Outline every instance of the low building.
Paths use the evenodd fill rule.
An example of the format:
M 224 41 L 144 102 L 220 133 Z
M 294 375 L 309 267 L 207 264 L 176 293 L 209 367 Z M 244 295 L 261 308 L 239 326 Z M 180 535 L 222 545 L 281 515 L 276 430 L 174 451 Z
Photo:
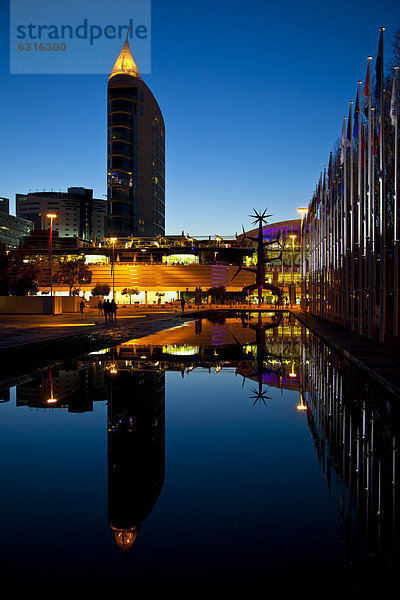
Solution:
M 104 244 L 63 245 L 56 236 L 53 241 L 53 258 L 55 263 L 60 260 L 84 257 L 92 272 L 91 284 L 79 286 L 88 299 L 95 284 L 108 284 L 118 304 L 140 303 L 149 304 L 178 300 L 182 295 L 193 302 L 201 290 L 203 298 L 207 297 L 206 292 L 212 288 L 225 288 L 228 300 L 240 300 L 243 287 L 254 285 L 257 256 L 253 232 L 248 232 L 245 238 L 216 236 L 192 237 L 183 233 L 179 235 L 138 238 L 111 238 Z M 283 295 L 288 297 L 292 281 L 294 282 L 297 301 L 301 297 L 300 282 L 300 258 L 299 243 L 294 244 L 289 236 L 299 235 L 300 220 L 269 225 L 264 232 L 265 239 L 272 241 L 266 252 L 272 258 L 279 258 L 267 264 L 266 283 L 283 290 Z M 24 246 L 26 256 L 48 255 L 48 229 L 47 235 L 40 237 L 30 236 Z M 274 302 L 275 298 L 272 286 L 263 296 L 266 303 Z M 68 294 L 69 288 L 57 285 L 52 288 L 58 296 Z M 123 294 L 125 289 L 136 290 L 137 294 Z M 250 296 L 256 296 L 256 292 L 250 292 Z
M 50 234 L 50 229 L 45 229 L 43 230 L 31 230 L 28 235 L 24 235 L 21 239 L 21 248 L 28 254 L 42 254 L 45 248 L 48 253 Z M 89 247 L 91 247 L 91 244 L 76 237 L 61 237 L 58 231 L 52 231 L 52 249 L 54 254 L 64 254 L 67 249 L 72 254 L 78 253 L 78 249 Z

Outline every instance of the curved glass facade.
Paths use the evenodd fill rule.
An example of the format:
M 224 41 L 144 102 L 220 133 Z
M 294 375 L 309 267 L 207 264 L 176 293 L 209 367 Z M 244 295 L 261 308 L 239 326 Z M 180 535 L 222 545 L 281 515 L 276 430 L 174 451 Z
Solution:
M 114 72 L 108 81 L 108 154 L 107 163 L 108 185 L 108 235 L 113 237 L 140 236 L 156 236 L 165 234 L 165 181 L 164 124 L 161 112 L 156 101 L 150 91 L 140 77 L 125 73 L 121 65 L 122 71 Z M 130 50 L 125 48 L 125 54 Z

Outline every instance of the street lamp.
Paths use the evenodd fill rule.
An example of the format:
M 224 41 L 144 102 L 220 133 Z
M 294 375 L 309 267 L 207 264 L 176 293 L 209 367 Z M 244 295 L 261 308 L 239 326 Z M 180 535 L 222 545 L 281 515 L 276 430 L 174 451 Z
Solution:
M 303 279 L 305 272 L 304 274 L 303 263 L 304 255 L 303 251 L 303 247 L 305 236 L 303 236 L 303 221 L 306 214 L 307 216 L 308 210 L 308 209 L 304 207 L 297 208 L 297 212 L 301 214 L 301 226 L 300 230 L 301 250 L 301 278 Z
M 293 234 L 288 237 L 291 239 L 292 239 L 291 258 L 291 281 L 293 284 L 294 278 L 294 241 L 297 237 L 298 236 Z
M 304 300 L 306 295 L 305 290 L 306 292 L 306 287 L 305 283 L 306 275 L 305 252 L 305 235 L 303 235 L 303 222 L 304 218 L 308 213 L 308 208 L 304 207 L 297 208 L 297 212 L 301 214 L 300 242 L 301 248 L 301 307 L 304 311 L 305 306 L 304 305 Z
M 115 282 L 114 265 L 114 261 L 115 243 L 117 242 L 117 238 L 113 237 L 112 237 L 108 239 L 110 240 L 109 241 L 112 245 L 113 250 L 112 251 L 112 265 L 111 269 L 112 275 L 112 287 L 113 301 L 115 298 Z
M 292 240 L 291 257 L 291 283 L 290 287 L 289 298 L 291 306 L 292 306 L 293 302 L 293 298 L 294 292 L 293 293 L 294 281 L 294 241 L 297 237 L 298 236 L 293 234 L 288 237 Z
M 52 298 L 53 294 L 52 281 L 52 241 L 53 221 L 56 217 L 57 219 L 57 214 L 51 213 L 50 213 L 45 216 L 50 219 L 50 224 L 49 245 L 49 262 L 50 284 L 50 297 Z M 51 306 L 51 311 L 53 312 L 52 308 Z

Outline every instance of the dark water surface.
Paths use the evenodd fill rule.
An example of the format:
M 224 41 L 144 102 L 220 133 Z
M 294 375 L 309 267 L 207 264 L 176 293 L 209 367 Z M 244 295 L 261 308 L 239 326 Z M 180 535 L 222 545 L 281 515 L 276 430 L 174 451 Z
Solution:
M 198 321 L 82 357 L 22 378 L 14 388 L 0 391 L 0 572 L 3 591 L 40 591 L 45 598 L 64 592 L 92 597 L 165 598 L 201 598 L 213 592 L 224 598 L 269 596 L 289 592 L 305 592 L 311 597 L 336 595 L 368 597 L 371 592 L 387 590 L 399 569 L 398 488 L 399 403 L 360 374 L 287 315 L 280 319 L 270 314 Z

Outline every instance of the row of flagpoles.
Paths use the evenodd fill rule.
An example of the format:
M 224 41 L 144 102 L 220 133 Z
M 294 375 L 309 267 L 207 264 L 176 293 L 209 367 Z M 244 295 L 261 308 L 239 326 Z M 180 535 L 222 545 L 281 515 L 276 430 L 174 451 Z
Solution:
M 389 332 L 399 337 L 399 225 L 398 176 L 398 67 L 395 67 L 390 91 L 385 89 L 383 58 L 383 42 L 384 28 L 381 28 L 375 67 L 375 89 L 372 93 L 371 68 L 372 57 L 368 57 L 366 78 L 362 89 L 362 81 L 358 82 L 355 104 L 350 102 L 348 118 L 343 118 L 340 148 L 330 155 L 328 170 L 324 167 L 308 208 L 307 220 L 309 244 L 309 264 L 308 285 L 309 309 L 313 314 L 341 323 L 347 328 L 372 338 L 377 331 L 381 343 Z

